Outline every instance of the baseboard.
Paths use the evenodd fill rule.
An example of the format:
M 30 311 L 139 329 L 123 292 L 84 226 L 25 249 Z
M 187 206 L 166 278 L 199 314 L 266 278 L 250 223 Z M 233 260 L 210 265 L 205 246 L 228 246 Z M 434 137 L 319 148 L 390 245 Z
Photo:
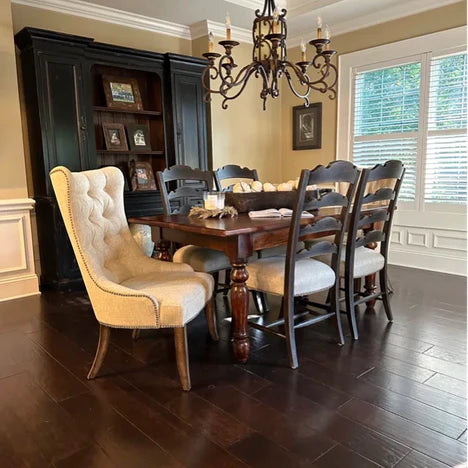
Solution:
M 420 252 L 412 252 L 401 249 L 397 249 L 392 247 L 390 251 L 389 259 L 389 263 L 395 265 L 446 273 L 465 276 L 467 275 L 467 260 L 463 256 L 457 257 L 442 256 L 427 254 Z
M 39 295 L 38 280 L 36 274 L 32 275 L 27 275 L 15 278 L 9 278 L 6 280 L 0 280 L 0 302 L 2 302 L 29 296 L 34 295 Z

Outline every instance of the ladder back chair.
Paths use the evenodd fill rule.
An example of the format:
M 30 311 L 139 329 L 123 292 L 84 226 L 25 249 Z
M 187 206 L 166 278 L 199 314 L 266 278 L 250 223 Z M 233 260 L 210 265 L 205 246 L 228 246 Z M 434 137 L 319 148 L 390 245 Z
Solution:
M 340 257 L 342 252 L 345 227 L 348 223 L 351 203 L 354 196 L 360 172 L 352 163 L 345 161 L 334 161 L 326 167 L 320 165 L 313 170 L 302 170 L 289 232 L 286 256 L 262 258 L 247 265 L 249 275 L 247 286 L 251 289 L 283 297 L 283 317 L 266 325 L 250 321 L 252 327 L 271 333 L 286 339 L 290 365 L 293 369 L 298 367 L 298 362 L 294 330 L 332 317 L 336 318 L 340 345 L 345 343 L 341 323 L 339 300 Z M 295 313 L 295 298 L 304 296 L 331 289 L 330 302 L 326 306 L 326 313 L 314 316 L 309 308 L 305 312 Z M 307 186 L 313 184 L 342 182 L 348 184 L 346 196 L 333 191 L 319 199 L 315 198 L 311 192 L 307 192 Z M 297 253 L 298 242 L 321 233 L 335 234 L 333 240 L 324 240 L 316 243 L 308 251 Z M 332 253 L 331 267 L 312 257 Z M 304 210 L 313 213 L 316 217 L 312 220 L 302 217 Z M 274 327 L 284 327 L 284 333 L 275 331 Z
M 395 209 L 399 193 L 403 180 L 405 169 L 402 161 L 392 160 L 383 164 L 379 164 L 370 169 L 363 169 L 356 194 L 355 201 L 351 217 L 344 259 L 345 296 L 347 313 L 354 339 L 358 339 L 355 309 L 359 304 L 377 300 L 382 300 L 388 320 L 392 323 L 393 317 L 389 300 L 389 292 L 387 270 L 387 264 L 390 241 L 390 233 Z M 373 274 L 379 272 L 380 292 L 369 295 L 354 289 L 355 280 Z M 380 241 L 380 250 L 375 250 L 369 247 L 376 247 Z M 381 187 L 374 191 L 373 185 Z
M 250 169 L 246 167 L 242 167 L 237 165 L 230 164 L 222 167 L 214 171 L 215 182 L 218 191 L 228 191 L 232 190 L 232 185 L 223 188 L 222 181 L 230 179 L 245 179 L 253 181 L 259 181 L 257 170 L 255 169 Z
M 165 215 L 178 214 L 187 215 L 192 207 L 203 203 L 203 191 L 213 191 L 213 175 L 211 171 L 205 171 L 182 165 L 176 165 L 162 171 L 157 171 L 157 182 L 161 195 Z M 222 252 L 217 250 L 190 245 L 186 245 L 178 249 L 174 254 L 172 259 L 176 263 L 187 263 L 196 271 L 209 273 L 213 275 L 217 284 L 219 277 L 219 272 L 230 269 L 231 265 L 229 258 Z
M 96 318 L 100 325 L 99 342 L 94 361 L 88 375 L 88 380 L 96 377 L 103 363 L 108 348 L 111 328 L 127 328 L 133 330 L 167 328 L 174 328 L 177 365 L 183 390 L 190 390 L 190 378 L 188 356 L 186 326 L 205 307 L 211 337 L 218 340 L 212 296 L 214 286 L 212 276 L 202 273 L 195 273 L 189 265 L 171 263 L 153 259 L 143 253 L 130 232 L 124 209 L 124 176 L 118 168 L 110 167 L 82 172 L 70 172 L 66 167 L 53 168 L 50 175 L 59 206 Z

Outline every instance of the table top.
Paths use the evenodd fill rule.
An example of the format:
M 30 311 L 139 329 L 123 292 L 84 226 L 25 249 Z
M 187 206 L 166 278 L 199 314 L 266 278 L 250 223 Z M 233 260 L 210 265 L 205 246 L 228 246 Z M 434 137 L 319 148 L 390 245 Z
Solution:
M 181 231 L 208 235 L 220 237 L 226 237 L 272 231 L 289 228 L 291 219 L 290 217 L 282 218 L 258 218 L 252 219 L 245 213 L 233 218 L 229 217 L 204 219 L 192 217 L 185 215 L 171 215 L 167 216 L 163 215 L 155 216 L 130 218 L 128 221 L 132 224 L 144 224 L 155 227 L 174 229 Z M 329 216 L 338 216 L 341 209 L 328 208 L 322 210 L 313 218 L 303 218 L 302 223 L 307 224 L 315 222 L 322 218 Z

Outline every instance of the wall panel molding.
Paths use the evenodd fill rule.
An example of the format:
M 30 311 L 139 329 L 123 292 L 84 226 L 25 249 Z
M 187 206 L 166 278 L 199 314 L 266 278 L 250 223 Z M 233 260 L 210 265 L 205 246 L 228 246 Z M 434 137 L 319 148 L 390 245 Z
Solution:
M 38 279 L 35 271 L 31 227 L 30 212 L 34 206 L 34 200 L 28 199 L 14 199 L 12 200 L 0 200 L 0 301 L 8 300 L 29 295 L 39 294 Z

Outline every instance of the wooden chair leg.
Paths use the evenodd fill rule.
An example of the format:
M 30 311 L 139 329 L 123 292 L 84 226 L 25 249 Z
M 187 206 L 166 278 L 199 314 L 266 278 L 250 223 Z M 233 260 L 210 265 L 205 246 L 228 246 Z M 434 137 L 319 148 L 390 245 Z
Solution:
M 330 306 L 330 311 L 336 313 L 337 326 L 339 341 L 338 345 L 344 345 L 344 337 L 341 320 L 340 302 L 339 298 L 340 292 L 339 283 L 338 279 L 336 286 L 329 290 L 329 295 L 331 303 Z
M 362 278 L 355 278 L 354 281 L 354 293 L 356 294 L 360 292 L 361 292 L 362 286 Z M 355 308 L 355 313 L 358 314 L 359 312 L 359 306 L 358 304 Z
M 295 340 L 294 319 L 294 298 L 283 298 L 283 303 L 282 307 L 284 315 L 285 322 L 284 323 L 285 333 L 289 358 L 290 366 L 291 368 L 296 369 L 298 366 L 298 362 L 296 344 Z
M 110 332 L 111 328 L 104 325 L 100 324 L 100 329 L 98 345 L 93 363 L 87 377 L 88 380 L 94 379 L 97 375 L 102 365 L 108 349 L 110 338 Z
M 380 286 L 382 295 L 382 299 L 385 311 L 389 322 L 393 322 L 393 315 L 390 304 L 389 299 L 389 295 L 390 293 L 388 287 L 388 278 L 386 264 L 383 269 L 379 272 Z
M 138 341 L 140 338 L 141 334 L 141 330 L 139 329 L 134 329 L 132 332 L 132 338 L 134 341 Z
M 215 301 L 214 297 L 209 300 L 205 306 L 205 313 L 208 325 L 209 332 L 211 337 L 213 341 L 219 341 L 219 337 L 217 327 L 216 309 L 215 305 Z
M 187 341 L 187 329 L 185 325 L 183 328 L 174 328 L 174 333 L 176 356 L 177 366 L 181 385 L 184 391 L 190 391 L 191 387 L 190 373 L 189 368 L 189 361 Z
M 268 301 L 267 294 L 263 292 L 260 292 L 259 295 L 261 301 L 263 313 L 265 313 L 269 312 L 269 306 Z
M 356 322 L 355 306 L 354 293 L 354 282 L 353 278 L 349 278 L 345 277 L 345 297 L 347 314 L 349 323 L 353 336 L 353 340 L 358 340 L 358 334 Z
M 214 279 L 215 286 L 214 287 L 214 294 L 216 294 L 218 290 L 219 284 L 219 271 L 215 272 L 213 272 L 212 275 Z
M 225 272 L 225 289 L 223 292 L 223 296 L 228 296 L 229 290 L 230 281 L 231 275 L 231 269 L 226 269 Z
M 258 314 L 263 314 L 263 308 L 260 296 L 261 293 L 257 291 L 253 290 L 251 291 L 254 304 Z

